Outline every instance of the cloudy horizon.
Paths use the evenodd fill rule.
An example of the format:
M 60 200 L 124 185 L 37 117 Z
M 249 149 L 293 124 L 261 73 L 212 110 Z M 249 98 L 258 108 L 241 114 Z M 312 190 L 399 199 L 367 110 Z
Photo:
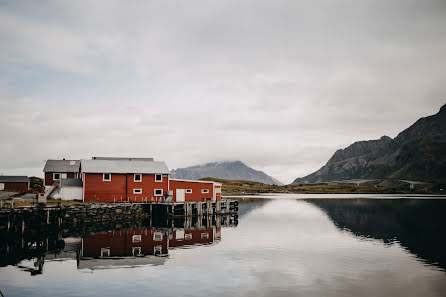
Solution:
M 124 1 L 3 1 L 0 5 L 0 36 L 2 40 L 0 60 L 0 123 L 2 139 L 0 149 L 0 174 L 17 174 L 43 176 L 44 160 L 57 158 L 82 159 L 98 156 L 152 157 L 165 161 L 170 169 L 218 161 L 239 160 L 286 183 L 315 171 L 325 164 L 334 152 L 356 141 L 374 139 L 387 135 L 393 138 L 420 118 L 434 114 L 446 103 L 446 1 L 436 1 L 328 1 L 240 1 L 135 1 L 130 5 Z

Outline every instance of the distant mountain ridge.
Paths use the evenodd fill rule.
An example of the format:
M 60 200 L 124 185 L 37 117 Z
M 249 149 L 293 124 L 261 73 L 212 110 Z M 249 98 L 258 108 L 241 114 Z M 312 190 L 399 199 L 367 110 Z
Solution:
M 411 126 L 397 135 L 394 139 L 384 136 L 377 140 L 361 141 L 356 142 L 344 149 L 336 151 L 326 164 L 318 170 L 311 174 L 301 178 L 297 178 L 292 184 L 316 183 L 352 179 L 375 179 L 386 178 L 423 181 L 446 184 L 446 105 L 445 103 L 437 114 L 419 119 Z
M 283 185 L 280 181 L 268 175 L 262 171 L 259 171 L 247 166 L 247 165 L 240 161 L 230 161 L 228 162 L 216 162 L 193 166 L 185 168 L 179 168 L 171 171 L 171 177 L 181 179 L 198 179 L 206 177 L 210 177 L 222 179 L 241 180 L 255 181 L 267 184 Z

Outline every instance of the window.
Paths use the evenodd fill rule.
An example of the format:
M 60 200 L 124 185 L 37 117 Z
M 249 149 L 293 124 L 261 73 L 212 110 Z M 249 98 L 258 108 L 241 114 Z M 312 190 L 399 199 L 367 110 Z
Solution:
M 161 241 L 163 240 L 163 236 L 162 232 L 157 231 L 153 233 L 153 240 L 156 241 Z
M 142 189 L 133 189 L 133 194 L 142 194 Z
M 177 229 L 175 232 L 175 239 L 178 240 L 183 240 L 184 238 L 184 230 Z
M 142 175 L 140 174 L 134 174 L 134 182 L 142 182 Z
M 103 181 L 111 181 L 111 174 L 109 173 L 104 173 L 103 176 Z
M 141 256 L 141 247 L 132 247 L 132 254 L 134 257 L 138 257 Z
M 155 189 L 154 191 L 154 195 L 157 196 L 163 196 L 163 190 L 161 189 Z
M 209 234 L 207 233 L 201 233 L 201 239 L 208 239 L 209 238 Z
M 60 178 L 61 174 L 59 173 L 53 173 L 53 180 L 60 180 Z
M 141 242 L 141 235 L 133 235 L 132 238 L 132 242 L 135 243 Z
M 192 189 L 186 189 L 186 193 L 192 193 Z
M 159 256 L 162 255 L 162 246 L 160 245 L 156 246 L 154 246 L 154 254 L 155 256 Z
M 110 257 L 110 248 L 101 248 L 101 257 Z
M 155 177 L 155 182 L 162 182 L 163 178 L 161 174 L 156 174 Z
M 192 238 L 192 233 L 187 233 L 186 235 L 185 233 L 184 239 L 187 240 L 191 240 Z
M 209 193 L 209 189 L 202 189 L 201 192 L 202 193 L 206 194 Z

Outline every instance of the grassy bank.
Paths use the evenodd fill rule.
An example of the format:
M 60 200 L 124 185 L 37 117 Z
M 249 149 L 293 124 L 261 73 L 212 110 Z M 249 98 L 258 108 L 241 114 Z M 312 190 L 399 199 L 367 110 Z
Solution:
M 382 194 L 403 194 L 407 193 L 430 194 L 439 194 L 429 187 L 418 187 L 415 189 L 391 187 L 379 187 L 367 185 L 361 186 L 349 184 L 332 185 L 322 184 L 300 185 L 287 185 L 283 186 L 269 185 L 258 182 L 239 180 L 230 180 L 211 178 L 204 178 L 201 180 L 210 180 L 220 182 L 222 183 L 222 195 L 245 195 L 267 193 L 284 193 L 307 194 L 345 194 L 349 193 L 353 194 L 357 193 Z

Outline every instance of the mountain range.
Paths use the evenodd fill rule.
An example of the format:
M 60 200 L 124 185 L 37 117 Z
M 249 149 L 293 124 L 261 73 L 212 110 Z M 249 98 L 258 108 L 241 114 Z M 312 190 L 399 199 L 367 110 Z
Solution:
M 198 179 L 208 177 L 223 179 L 255 181 L 273 185 L 283 185 L 280 181 L 268 175 L 262 171 L 259 171 L 247 166 L 247 165 L 240 161 L 230 161 L 228 162 L 216 162 L 193 166 L 185 168 L 178 168 L 171 171 L 171 177 L 179 179 Z
M 292 184 L 303 184 L 355 179 L 386 179 L 409 180 L 446 184 L 446 103 L 436 115 L 421 118 L 408 128 L 401 132 L 393 139 L 387 136 L 383 136 L 378 140 L 358 141 L 343 149 L 336 151 L 326 164 L 316 171 L 304 177 L 295 179 Z

